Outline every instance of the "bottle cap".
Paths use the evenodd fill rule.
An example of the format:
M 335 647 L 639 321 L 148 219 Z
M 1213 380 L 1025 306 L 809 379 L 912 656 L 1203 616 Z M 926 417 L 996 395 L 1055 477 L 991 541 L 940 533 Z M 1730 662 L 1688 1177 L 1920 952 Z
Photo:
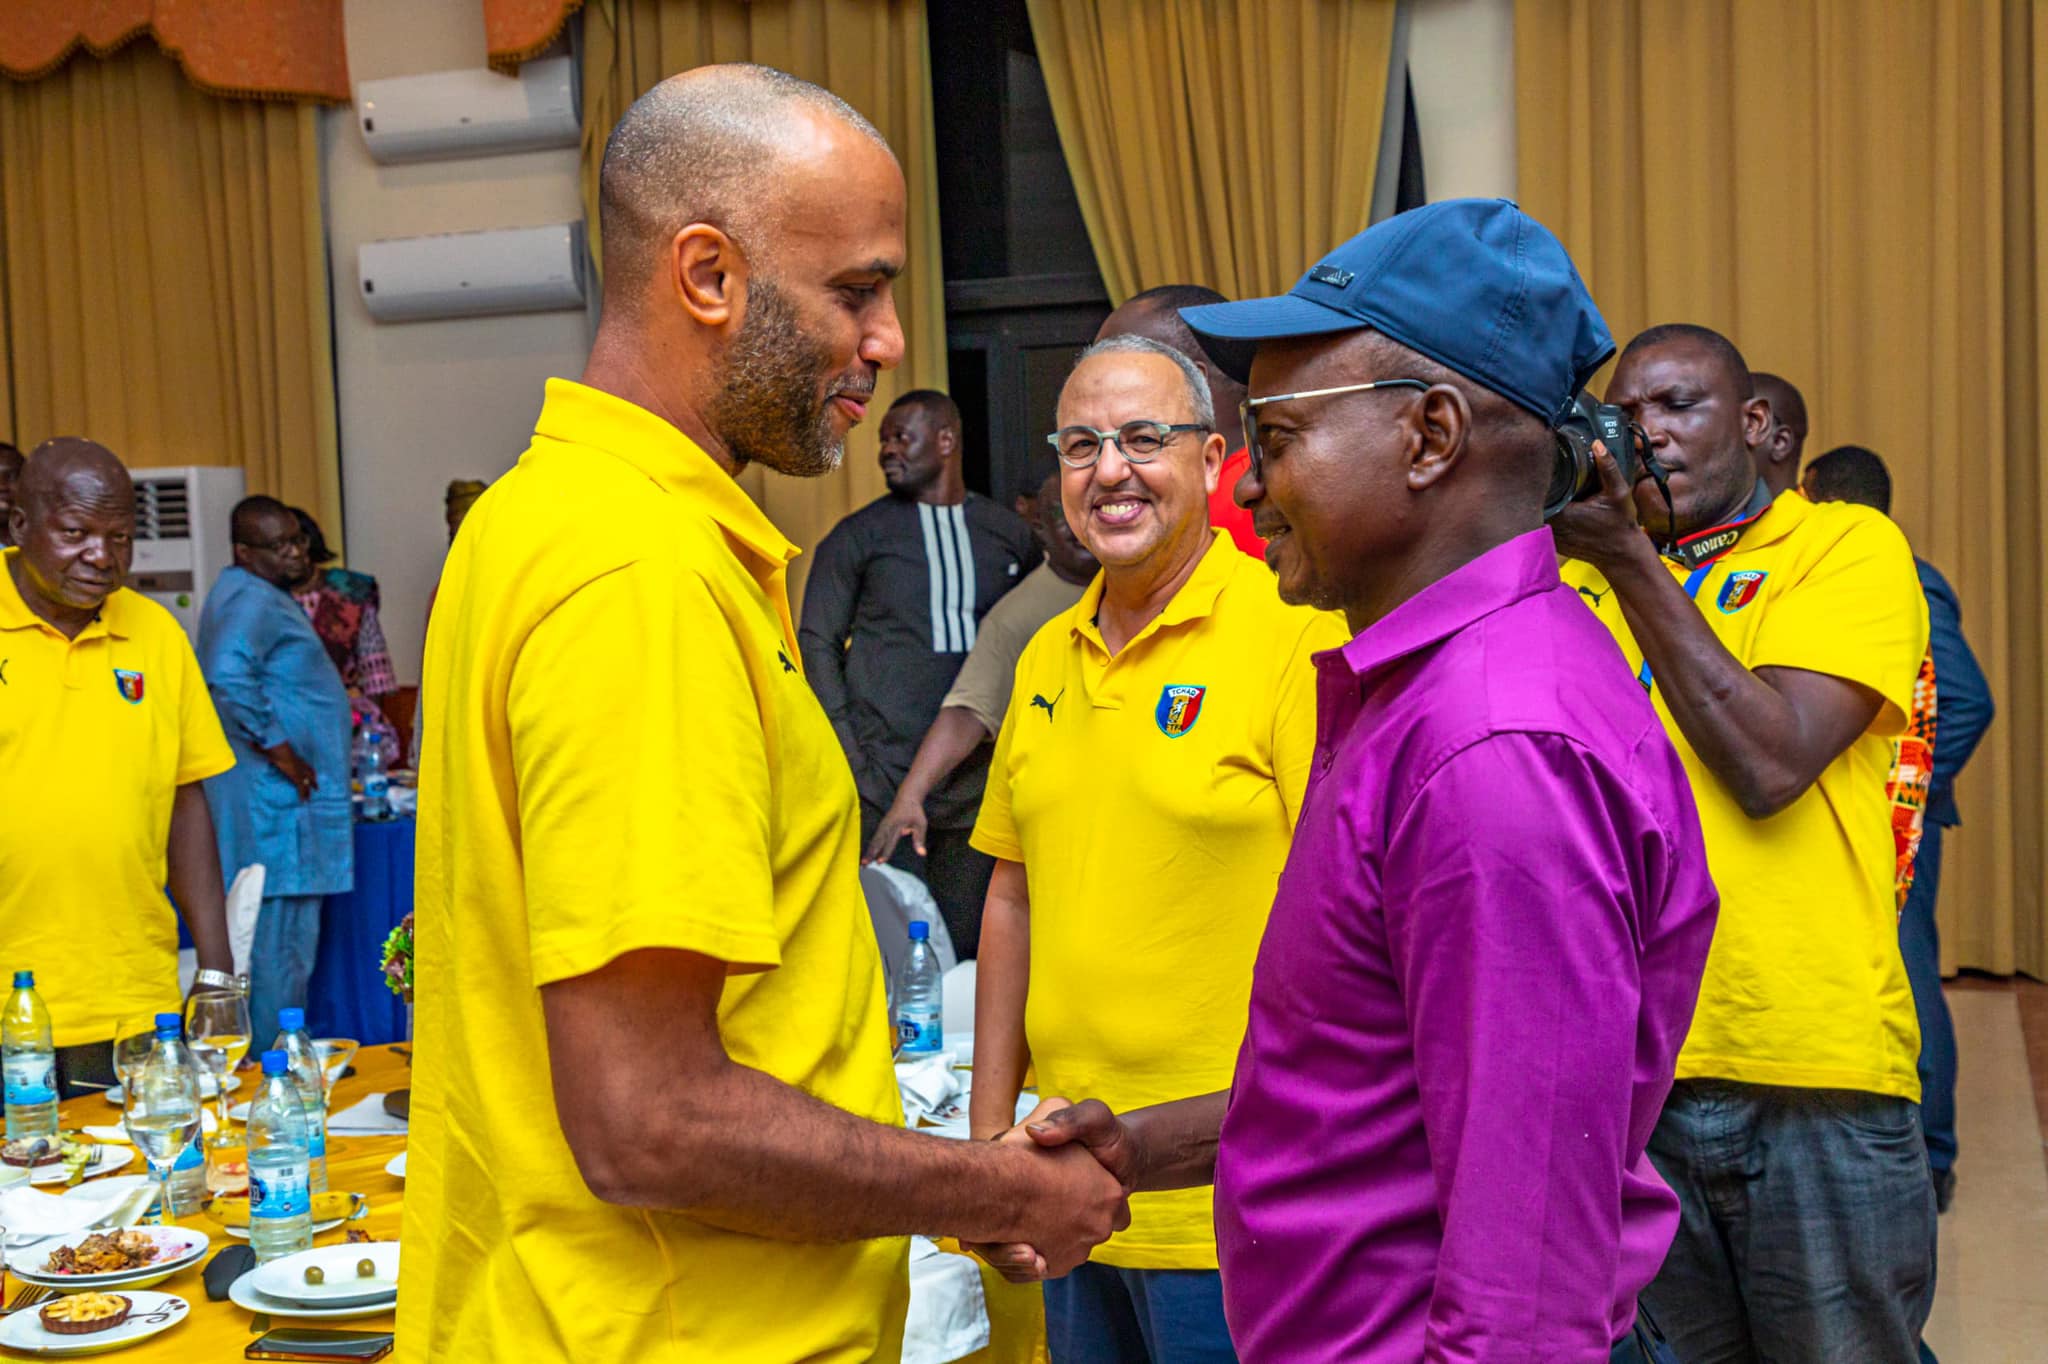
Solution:
M 304 1011 L 300 1008 L 289 1007 L 280 1009 L 278 1018 L 280 1030 L 287 1032 L 299 1031 L 304 1028 Z
M 155 1015 L 155 1028 L 159 1037 L 168 1034 L 175 1036 L 182 1034 L 182 1017 L 179 1013 L 163 1012 Z
M 288 1059 L 285 1052 L 278 1050 L 270 1050 L 263 1053 L 261 1059 L 262 1072 L 266 1075 L 283 1075 L 289 1072 Z
M 929 940 L 930 925 L 927 921 L 919 920 L 912 920 L 908 926 L 908 937 L 913 942 Z
M 33 970 L 18 970 L 14 972 L 13 983 L 13 988 L 17 989 L 34 988 Z

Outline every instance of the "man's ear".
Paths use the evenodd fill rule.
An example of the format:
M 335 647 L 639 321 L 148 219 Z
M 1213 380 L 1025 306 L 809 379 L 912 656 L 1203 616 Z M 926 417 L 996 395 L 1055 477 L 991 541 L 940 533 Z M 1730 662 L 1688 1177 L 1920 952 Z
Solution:
M 749 265 L 737 244 L 721 229 L 707 223 L 692 223 L 678 230 L 670 242 L 666 260 L 666 283 L 681 308 L 702 326 L 717 329 L 735 327 L 743 320 Z
M 1473 414 L 1465 396 L 1456 386 L 1438 383 L 1427 390 L 1418 403 L 1411 404 L 1403 419 L 1411 437 L 1406 478 L 1409 489 L 1419 491 L 1433 485 L 1451 472 L 1465 455 L 1473 426 Z

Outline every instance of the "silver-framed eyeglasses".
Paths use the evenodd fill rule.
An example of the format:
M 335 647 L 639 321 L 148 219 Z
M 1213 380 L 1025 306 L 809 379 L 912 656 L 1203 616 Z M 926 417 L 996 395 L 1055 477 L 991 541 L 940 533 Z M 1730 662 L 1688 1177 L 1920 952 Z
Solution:
M 1081 425 L 1064 427 L 1046 437 L 1065 466 L 1077 469 L 1090 468 L 1096 464 L 1107 444 L 1114 440 L 1127 463 L 1142 464 L 1150 463 L 1179 432 L 1212 430 L 1209 425 L 1197 423 L 1174 424 L 1135 419 L 1114 429 L 1103 430 Z
M 1425 391 L 1432 385 L 1417 378 L 1396 378 L 1342 386 L 1245 399 L 1240 405 L 1240 415 L 1251 471 L 1255 478 L 1263 479 L 1263 454 L 1258 432 L 1257 412 L 1260 407 L 1276 403 L 1394 388 L 1411 388 Z

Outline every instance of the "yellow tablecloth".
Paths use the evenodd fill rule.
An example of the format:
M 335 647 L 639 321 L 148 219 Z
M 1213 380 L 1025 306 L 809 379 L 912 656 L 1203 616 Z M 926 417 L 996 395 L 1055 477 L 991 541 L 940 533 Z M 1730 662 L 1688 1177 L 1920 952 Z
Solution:
M 117 1352 L 119 1360 L 135 1364 L 203 1364 L 240 1359 L 253 1336 L 251 1314 L 231 1303 L 207 1301 L 201 1267 L 194 1265 L 157 1286 L 157 1290 L 183 1296 L 193 1308 L 187 1321 L 141 1344 Z M 405 1146 L 404 1136 L 334 1136 L 329 1137 L 329 1188 L 366 1194 L 371 1209 L 367 1218 L 315 1238 L 318 1245 L 339 1243 L 349 1228 L 365 1228 L 378 1241 L 398 1238 L 404 1183 L 383 1169 Z M 973 1364 L 1041 1364 L 1045 1360 L 1043 1322 L 1038 1289 L 1010 1286 L 982 1266 L 993 1333 L 990 1347 L 969 1357 Z M 373 1093 L 404 1088 L 410 1080 L 405 1058 L 393 1047 L 364 1047 L 353 1060 L 357 1073 L 336 1085 L 330 1109 L 338 1113 Z M 101 1097 L 90 1096 L 61 1104 L 61 1125 L 67 1130 L 120 1122 L 118 1112 Z M 273 1319 L 273 1325 L 331 1325 L 340 1329 L 392 1330 L 396 1314 L 387 1313 L 372 1317 L 327 1323 Z M 210 1234 L 217 1248 L 239 1243 L 199 1211 L 178 1221 Z M 17 1352 L 0 1349 L 0 1358 L 26 1358 Z

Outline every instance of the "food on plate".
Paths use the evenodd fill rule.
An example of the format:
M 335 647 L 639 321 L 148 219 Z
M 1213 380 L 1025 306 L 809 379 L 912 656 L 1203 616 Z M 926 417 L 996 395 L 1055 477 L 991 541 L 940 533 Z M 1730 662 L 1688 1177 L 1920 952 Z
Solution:
M 371 1279 L 377 1277 L 377 1267 L 371 1259 L 366 1258 L 358 1261 L 356 1271 L 359 1278 Z
M 223 1193 L 211 1200 L 206 1207 L 207 1215 L 224 1227 L 246 1229 L 251 1221 L 250 1201 L 245 1193 Z M 310 1206 L 312 1222 L 319 1223 L 346 1218 L 353 1210 L 360 1195 L 344 1191 L 327 1191 L 312 1196 Z
M 63 1158 L 61 1149 L 58 1143 L 47 1138 L 39 1137 L 17 1139 L 0 1146 L 0 1162 L 17 1167 L 31 1167 L 57 1163 Z
M 319 1265 L 309 1265 L 304 1269 L 303 1274 L 304 1281 L 310 1285 L 322 1285 L 325 1281 L 325 1272 Z
M 54 1274 L 89 1275 L 119 1272 L 143 1267 L 155 1261 L 163 1251 L 157 1242 L 144 1231 L 124 1230 L 90 1235 L 76 1246 L 60 1245 L 47 1258 L 46 1272 Z
M 102 1293 L 81 1293 L 58 1298 L 40 1309 L 41 1324 L 47 1331 L 62 1335 L 80 1335 L 109 1330 L 122 1324 L 129 1316 L 132 1306 L 131 1300 L 125 1296 Z

